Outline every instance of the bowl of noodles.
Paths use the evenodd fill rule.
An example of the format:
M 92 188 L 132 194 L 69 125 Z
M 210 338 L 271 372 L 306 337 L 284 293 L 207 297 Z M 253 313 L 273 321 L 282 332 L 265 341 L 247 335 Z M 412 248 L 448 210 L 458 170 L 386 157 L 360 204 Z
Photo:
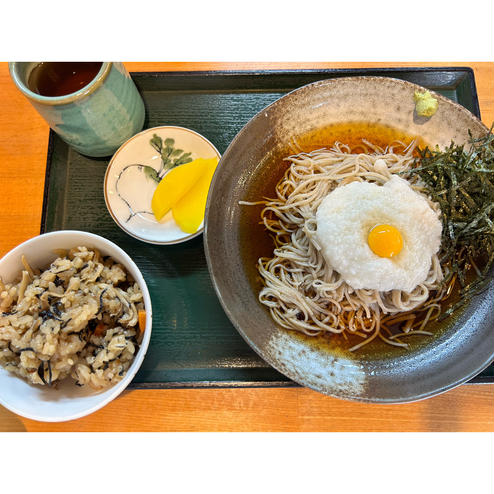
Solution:
M 469 111 L 436 93 L 427 94 L 434 102 L 434 111 L 426 117 L 418 113 L 415 97 L 426 90 L 409 82 L 383 77 L 352 77 L 315 82 L 291 92 L 257 114 L 237 135 L 223 156 L 212 182 L 206 211 L 205 250 L 212 281 L 226 314 L 249 345 L 268 363 L 294 381 L 328 395 L 359 401 L 393 403 L 414 401 L 436 395 L 469 380 L 494 360 L 494 334 L 492 266 L 493 256 L 492 207 L 488 198 L 493 191 L 494 139 L 487 128 Z

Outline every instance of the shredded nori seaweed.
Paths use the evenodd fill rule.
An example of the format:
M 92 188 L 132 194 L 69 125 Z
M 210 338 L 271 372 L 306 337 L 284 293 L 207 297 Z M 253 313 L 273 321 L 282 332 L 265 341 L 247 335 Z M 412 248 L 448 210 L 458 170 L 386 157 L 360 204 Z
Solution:
M 428 148 L 419 151 L 420 155 L 416 163 L 417 167 L 406 173 L 413 175 L 418 175 L 425 186 L 425 190 L 432 200 L 440 205 L 443 229 L 441 243 L 441 263 L 449 266 L 450 272 L 447 281 L 456 274 L 461 288 L 460 294 L 463 299 L 440 317 L 445 317 L 462 305 L 485 288 L 489 280 L 487 275 L 493 265 L 494 254 L 494 138 L 492 127 L 485 137 L 475 139 L 470 135 L 469 146 L 452 144 L 444 150 L 432 150 Z M 473 268 L 478 274 L 472 282 L 467 281 Z

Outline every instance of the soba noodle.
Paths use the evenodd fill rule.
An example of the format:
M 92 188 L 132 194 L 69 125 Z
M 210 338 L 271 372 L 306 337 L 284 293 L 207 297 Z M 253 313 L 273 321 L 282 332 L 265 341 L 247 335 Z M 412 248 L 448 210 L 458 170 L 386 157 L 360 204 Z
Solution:
M 443 286 L 443 272 L 437 255 L 433 255 L 431 267 L 426 280 L 410 292 L 396 290 L 381 292 L 376 290 L 354 289 L 343 280 L 340 274 L 327 265 L 316 239 L 316 212 L 323 199 L 336 187 L 355 181 L 373 182 L 381 185 L 387 182 L 394 173 L 404 177 L 414 162 L 414 142 L 407 147 L 401 143 L 394 143 L 385 150 L 364 141 L 364 153 L 353 153 L 348 146 L 337 143 L 333 148 L 298 154 L 286 158 L 290 166 L 276 187 L 276 198 L 250 204 L 265 204 L 261 216 L 265 227 L 274 234 L 275 249 L 272 258 L 260 258 L 258 268 L 264 284 L 259 296 L 260 302 L 268 307 L 275 322 L 284 328 L 296 330 L 311 336 L 327 333 L 359 336 L 364 340 L 350 349 L 355 350 L 377 337 L 393 345 L 407 347 L 407 343 L 400 340 L 402 336 L 412 334 L 430 334 L 423 329 L 428 320 L 439 316 L 440 308 L 438 301 L 447 294 L 448 287 Z M 411 183 L 414 190 L 421 193 L 420 184 Z M 431 207 L 437 211 L 437 206 L 427 198 Z M 421 310 L 422 317 L 416 317 Z

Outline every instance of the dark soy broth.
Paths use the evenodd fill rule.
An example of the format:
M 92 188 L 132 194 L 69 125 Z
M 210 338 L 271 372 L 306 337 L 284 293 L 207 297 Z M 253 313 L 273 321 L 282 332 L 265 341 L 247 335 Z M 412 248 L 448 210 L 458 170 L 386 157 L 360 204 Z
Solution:
M 31 71 L 28 81 L 28 86 L 30 90 L 43 96 L 54 97 L 67 95 L 75 92 L 81 89 L 87 85 L 96 77 L 102 66 L 102 62 L 41 62 Z

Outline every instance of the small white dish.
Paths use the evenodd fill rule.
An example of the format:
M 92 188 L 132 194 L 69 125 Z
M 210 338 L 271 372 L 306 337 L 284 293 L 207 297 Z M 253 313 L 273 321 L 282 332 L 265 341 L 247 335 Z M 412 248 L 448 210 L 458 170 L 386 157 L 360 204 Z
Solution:
M 164 145 L 166 139 L 174 140 L 172 145 L 176 154 L 172 155 L 172 159 L 180 158 L 185 152 L 192 161 L 199 158 L 209 159 L 222 157 L 212 143 L 196 132 L 186 128 L 174 126 L 161 126 L 144 130 L 131 138 L 122 145 L 113 156 L 107 168 L 104 183 L 104 195 L 107 208 L 112 217 L 119 227 L 128 234 L 137 239 L 148 243 L 164 245 L 181 243 L 200 235 L 204 229 L 204 220 L 196 233 L 190 234 L 183 232 L 174 221 L 171 211 L 166 214 L 161 221 L 157 221 L 151 210 L 151 201 L 158 182 L 150 176 L 162 170 L 162 159 L 160 153 L 149 143 L 154 135 L 160 136 Z
M 54 249 L 68 249 L 79 246 L 83 246 L 96 248 L 104 255 L 108 255 L 123 265 L 139 286 L 142 292 L 146 315 L 146 325 L 139 349 L 130 367 L 120 382 L 100 392 L 87 386 L 79 387 L 69 378 L 63 380 L 57 386 L 49 387 L 31 384 L 0 366 L 0 404 L 18 415 L 34 420 L 48 422 L 60 422 L 76 419 L 90 414 L 103 407 L 118 396 L 132 380 L 143 362 L 150 340 L 152 325 L 152 312 L 150 296 L 144 279 L 139 269 L 129 256 L 119 246 L 104 238 L 88 232 L 67 230 L 47 233 L 30 239 L 14 248 L 0 260 L 0 276 L 4 282 L 14 281 L 24 269 L 21 260 L 21 255 L 25 255 L 31 266 L 39 268 L 47 267 L 58 255 L 54 253 Z

